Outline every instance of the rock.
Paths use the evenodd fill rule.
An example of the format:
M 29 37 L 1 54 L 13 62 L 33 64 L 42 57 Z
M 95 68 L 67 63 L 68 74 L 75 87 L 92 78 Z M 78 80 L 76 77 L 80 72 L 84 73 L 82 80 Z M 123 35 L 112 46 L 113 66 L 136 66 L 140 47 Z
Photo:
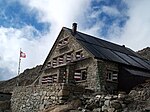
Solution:
M 80 112 L 82 111 L 76 110 L 71 110 L 68 112 Z
M 59 98 L 61 96 L 69 96 L 70 92 L 67 90 L 60 90 L 58 94 Z
M 113 99 L 117 99 L 119 97 L 117 95 L 113 95 Z
M 126 95 L 124 94 L 118 94 L 118 99 L 122 99 L 122 100 L 126 98 Z
M 82 112 L 92 112 L 86 109 L 82 109 Z
M 129 96 L 133 97 L 131 96 L 135 97 L 133 96 L 137 95 L 138 92 L 135 90 L 131 90 L 129 94 Z
M 115 112 L 115 108 L 108 108 L 107 111 L 110 112 Z
M 118 100 L 113 100 L 110 102 L 110 106 L 113 108 L 117 109 L 121 109 L 122 107 L 122 106 Z
M 96 95 L 95 97 L 99 99 L 101 98 L 101 95 Z
M 88 102 L 87 100 L 87 104 L 85 106 L 86 109 L 93 110 L 94 108 L 98 108 L 99 106 L 99 100 L 97 99 L 91 98 Z
M 73 110 L 79 108 L 77 107 L 81 106 L 81 101 L 79 99 L 75 99 L 77 100 L 74 100 L 68 103 L 69 104 L 62 105 L 58 105 L 53 108 L 50 108 L 42 112 L 68 112 L 69 110 Z
M 76 99 L 76 100 L 71 101 L 70 105 L 72 105 L 74 109 L 76 109 L 81 106 L 81 100 L 80 99 Z
M 128 104 L 134 101 L 135 100 L 131 97 L 126 97 L 123 101 L 124 104 Z
M 110 100 L 105 100 L 104 105 L 109 106 L 110 106 Z
M 146 111 L 144 112 L 150 112 L 150 107 L 146 107 L 144 110 Z
M 44 108 L 44 104 L 40 105 L 40 110 L 43 110 Z
M 101 112 L 103 110 L 100 108 L 95 108 L 95 110 L 94 108 L 92 112 Z
M 82 108 L 80 107 L 77 108 L 79 109 L 77 110 L 82 111 Z
M 107 109 L 108 109 L 106 105 L 103 105 L 102 107 L 102 111 L 105 112 L 103 111 L 107 111 Z
M 126 108 L 126 104 L 123 104 L 122 102 L 121 106 L 122 104 L 122 108 Z
M 112 98 L 112 96 L 106 96 L 105 99 L 107 100 L 111 100 Z

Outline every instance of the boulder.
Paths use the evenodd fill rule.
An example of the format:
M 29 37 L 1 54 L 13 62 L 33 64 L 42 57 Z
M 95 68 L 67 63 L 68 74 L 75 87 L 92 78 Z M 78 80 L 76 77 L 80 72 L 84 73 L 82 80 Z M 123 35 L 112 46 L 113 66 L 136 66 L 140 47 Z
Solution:
M 69 96 L 70 92 L 67 90 L 60 90 L 58 94 L 59 97 L 64 96 Z
M 126 95 L 124 94 L 118 94 L 118 99 L 124 100 L 126 97 Z
M 110 100 L 105 100 L 104 105 L 109 106 L 110 106 Z
M 114 97 L 110 96 L 105 96 L 106 101 L 107 100 L 110 100 Z
M 108 108 L 107 111 L 110 112 L 115 112 L 115 108 Z
M 113 108 L 117 109 L 121 109 L 122 107 L 121 103 L 117 100 L 113 100 L 111 101 L 110 102 L 110 106 Z
M 103 110 L 100 108 L 95 108 L 95 110 L 94 108 L 92 112 L 101 112 Z
M 42 112 L 68 112 L 69 110 L 73 110 L 79 108 L 77 107 L 81 106 L 81 101 L 79 99 L 75 99 L 77 100 L 74 100 L 64 105 L 58 105 L 52 108 L 50 108 Z

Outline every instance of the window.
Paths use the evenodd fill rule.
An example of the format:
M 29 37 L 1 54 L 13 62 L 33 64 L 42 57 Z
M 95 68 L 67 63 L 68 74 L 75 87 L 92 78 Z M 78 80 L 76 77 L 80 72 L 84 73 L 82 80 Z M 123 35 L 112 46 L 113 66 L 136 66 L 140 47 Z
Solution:
M 67 78 L 67 71 L 64 71 L 63 76 L 63 83 L 65 83 Z
M 60 40 L 58 44 L 59 47 L 61 47 L 67 44 L 68 42 L 68 38 L 64 38 Z
M 63 41 L 59 41 L 58 46 L 62 46 L 63 45 Z
M 42 78 L 42 82 L 41 80 L 42 84 L 45 84 L 57 82 L 57 74 L 52 75 L 44 76 Z
M 71 53 L 67 53 L 66 58 L 66 62 L 71 62 L 72 58 L 73 57 Z
M 63 43 L 64 45 L 68 43 L 68 38 L 65 38 L 63 41 Z
M 51 62 L 48 62 L 47 65 L 48 68 L 52 67 L 51 66 Z
M 74 76 L 75 81 L 77 81 L 86 80 L 87 78 L 87 70 L 85 69 L 81 70 L 76 70 Z
M 53 61 L 52 65 L 55 66 L 57 66 L 57 58 L 54 58 Z
M 118 72 L 116 71 L 108 71 L 107 74 L 106 80 L 109 81 L 113 81 L 117 82 L 118 80 Z
M 65 57 L 61 56 L 59 58 L 59 64 L 63 64 L 64 60 L 64 58 Z
M 42 82 L 41 80 L 42 84 L 52 83 L 52 77 L 50 76 L 45 76 L 43 77 L 42 78 Z
M 52 76 L 53 82 L 57 82 L 57 74 L 55 74 Z
M 78 51 L 77 53 L 76 51 L 76 59 L 78 60 L 84 58 L 83 52 L 82 51 Z

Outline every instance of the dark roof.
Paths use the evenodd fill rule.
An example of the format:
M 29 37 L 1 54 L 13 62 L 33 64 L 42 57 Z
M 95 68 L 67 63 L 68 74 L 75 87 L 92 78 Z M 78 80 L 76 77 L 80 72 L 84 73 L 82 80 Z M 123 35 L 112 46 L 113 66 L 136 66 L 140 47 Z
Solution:
M 76 32 L 76 34 L 74 36 L 84 48 L 85 48 L 95 56 L 93 57 L 100 59 L 107 60 L 119 63 L 136 67 L 144 69 L 150 70 L 150 65 L 149 61 L 148 61 L 144 59 L 135 52 L 132 50 L 124 46 L 122 46 L 106 41 L 99 38 L 94 37 L 80 32 Z M 71 34 L 71 29 L 65 28 L 64 29 L 70 32 Z

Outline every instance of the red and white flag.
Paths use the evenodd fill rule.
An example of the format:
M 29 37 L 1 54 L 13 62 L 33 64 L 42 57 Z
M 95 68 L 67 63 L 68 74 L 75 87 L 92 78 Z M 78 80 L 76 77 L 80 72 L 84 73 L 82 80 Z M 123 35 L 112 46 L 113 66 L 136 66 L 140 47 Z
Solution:
M 20 51 L 20 57 L 22 58 L 26 58 L 26 54 L 24 52 Z

